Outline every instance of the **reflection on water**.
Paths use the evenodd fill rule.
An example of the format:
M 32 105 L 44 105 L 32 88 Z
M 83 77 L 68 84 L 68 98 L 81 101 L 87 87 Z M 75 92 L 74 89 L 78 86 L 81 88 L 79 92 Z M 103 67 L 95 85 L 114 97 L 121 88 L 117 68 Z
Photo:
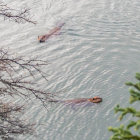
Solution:
M 0 28 L 1 32 L 0 37 L 1 46 L 9 48 L 11 52 L 15 53 L 17 55 L 25 55 L 28 57 L 34 57 L 38 56 L 41 59 L 48 60 L 49 64 L 45 70 L 48 74 L 48 83 L 44 83 L 41 77 L 38 81 L 41 87 L 47 91 L 57 93 L 58 97 L 63 100 L 73 98 L 89 98 L 97 95 L 103 98 L 103 103 L 85 107 L 81 106 L 76 109 L 72 109 L 62 104 L 49 104 L 49 111 L 47 111 L 39 104 L 35 101 L 28 106 L 30 106 L 23 116 L 30 119 L 31 122 L 37 122 L 37 131 L 38 137 L 28 136 L 24 137 L 20 135 L 19 139 L 56 140 L 80 140 L 78 139 L 87 140 L 91 139 L 98 140 L 106 140 L 110 137 L 110 133 L 107 131 L 107 127 L 111 125 L 117 125 L 117 116 L 114 116 L 113 108 L 117 103 L 127 105 L 127 101 L 129 96 L 127 87 L 124 86 L 124 82 L 132 80 L 135 73 L 139 71 L 140 63 L 140 51 L 139 47 L 140 41 L 140 2 L 136 0 L 96 0 L 82 0 L 78 1 L 70 0 L 66 1 L 62 0 L 54 0 L 16 1 L 10 1 L 8 2 L 13 6 L 26 6 L 31 7 L 31 12 L 34 13 L 34 17 L 39 24 L 35 25 L 30 24 L 18 25 L 14 23 L 4 22 L 0 22 Z M 46 34 L 47 32 L 58 24 L 64 22 L 66 23 L 60 35 L 50 38 L 47 42 L 40 44 L 37 40 L 38 35 Z

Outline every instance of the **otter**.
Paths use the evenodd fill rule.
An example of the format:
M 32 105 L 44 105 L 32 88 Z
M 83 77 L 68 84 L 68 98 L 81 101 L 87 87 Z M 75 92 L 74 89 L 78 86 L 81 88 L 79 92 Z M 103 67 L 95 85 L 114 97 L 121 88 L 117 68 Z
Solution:
M 56 33 L 60 30 L 61 30 L 61 29 L 64 25 L 66 23 L 63 23 L 53 29 L 52 30 L 51 29 L 49 33 L 41 36 L 38 36 L 38 39 L 40 43 L 45 42 L 48 38 Z
M 102 98 L 101 98 L 97 96 L 96 96 L 92 98 L 81 98 L 77 99 L 65 100 L 51 100 L 48 102 L 60 102 L 68 104 L 72 104 L 75 103 L 73 104 L 86 103 L 98 103 L 102 102 Z

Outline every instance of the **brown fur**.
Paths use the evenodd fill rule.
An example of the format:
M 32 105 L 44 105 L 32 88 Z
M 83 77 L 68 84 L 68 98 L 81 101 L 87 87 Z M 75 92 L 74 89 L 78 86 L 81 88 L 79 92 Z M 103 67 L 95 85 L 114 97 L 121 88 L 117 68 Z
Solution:
M 53 100 L 49 102 L 57 102 L 70 103 L 76 103 L 74 104 L 83 103 L 85 102 L 86 103 L 90 102 L 94 103 L 98 103 L 102 102 L 102 98 L 101 98 L 97 96 L 96 96 L 92 98 L 84 98 L 74 99 L 61 101 L 57 100 Z
M 40 43 L 43 42 L 44 42 L 50 37 L 56 33 L 61 30 L 61 29 L 64 24 L 63 22 L 60 26 L 56 27 L 51 30 L 50 31 L 49 33 L 41 36 L 38 36 L 38 39 Z

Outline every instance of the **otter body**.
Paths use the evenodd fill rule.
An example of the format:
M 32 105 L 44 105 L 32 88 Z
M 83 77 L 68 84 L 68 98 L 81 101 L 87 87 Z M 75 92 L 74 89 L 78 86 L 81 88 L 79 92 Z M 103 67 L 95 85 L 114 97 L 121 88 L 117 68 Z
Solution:
M 60 102 L 68 104 L 73 104 L 86 103 L 98 103 L 102 102 L 102 98 L 95 96 L 97 97 L 89 98 L 81 98 L 77 99 L 65 100 L 52 100 L 49 102 Z
M 61 30 L 61 29 L 64 25 L 64 23 L 61 24 L 53 29 L 47 34 L 40 36 L 38 36 L 38 39 L 40 43 L 44 42 L 50 37 L 56 33 L 60 30 Z

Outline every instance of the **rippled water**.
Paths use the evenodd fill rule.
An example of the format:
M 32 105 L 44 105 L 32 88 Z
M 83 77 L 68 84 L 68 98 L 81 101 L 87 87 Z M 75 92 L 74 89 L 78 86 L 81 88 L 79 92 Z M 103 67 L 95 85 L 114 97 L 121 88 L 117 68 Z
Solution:
M 117 117 L 114 113 L 113 109 L 116 104 L 127 105 L 129 96 L 128 89 L 124 84 L 127 81 L 133 81 L 135 73 L 140 71 L 140 8 L 140 1 L 138 0 L 88 0 L 66 0 L 48 0 L 20 1 L 7 0 L 8 3 L 15 7 L 18 5 L 19 7 L 24 6 L 31 7 L 31 11 L 34 15 L 34 19 L 39 23 L 37 25 L 27 24 L 20 25 L 10 22 L 0 22 L 0 28 L 1 32 L 0 37 L 1 46 L 8 47 L 10 51 L 19 55 L 23 55 L 36 57 L 37 56 L 41 59 L 49 61 L 49 65 L 44 69 L 48 74 L 48 81 L 46 84 L 41 78 L 38 80 L 40 87 L 50 92 L 57 92 L 59 99 L 85 98 L 92 97 L 97 95 L 103 98 L 103 103 L 91 106 L 79 106 L 75 108 L 61 104 L 52 104 L 47 112 L 36 100 L 35 100 L 25 113 L 23 117 L 27 118 L 32 122 L 37 122 L 37 133 L 38 137 L 28 136 L 20 137 L 20 139 L 39 140 L 107 140 L 112 135 L 106 128 L 111 125 L 114 126 L 118 125 Z M 67 23 L 62 29 L 60 34 L 51 38 L 46 42 L 41 44 L 37 43 L 37 36 L 47 33 L 47 32 L 58 24 L 63 22 Z

